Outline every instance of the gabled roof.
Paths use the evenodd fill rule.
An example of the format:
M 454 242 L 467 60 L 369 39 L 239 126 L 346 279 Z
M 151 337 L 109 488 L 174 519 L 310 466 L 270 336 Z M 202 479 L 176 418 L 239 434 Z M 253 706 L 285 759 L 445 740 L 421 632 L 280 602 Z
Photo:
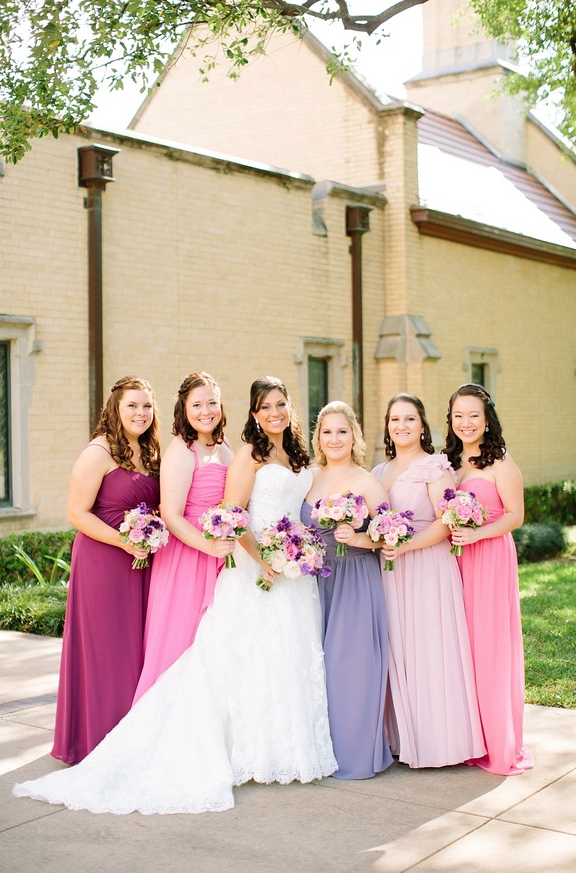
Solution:
M 547 187 L 519 164 L 504 160 L 492 151 L 461 122 L 428 110 L 418 121 L 419 159 L 419 189 L 420 211 L 412 214 L 422 233 L 432 233 L 431 220 L 445 229 L 433 235 L 449 237 L 447 230 L 450 221 L 433 219 L 434 215 L 450 216 L 460 220 L 462 230 L 483 237 L 485 243 L 469 243 L 488 246 L 488 238 L 507 240 L 508 249 L 514 242 L 531 250 L 525 256 L 534 258 L 539 250 L 547 257 L 536 259 L 555 260 L 554 254 L 576 260 L 576 215 L 553 195 Z

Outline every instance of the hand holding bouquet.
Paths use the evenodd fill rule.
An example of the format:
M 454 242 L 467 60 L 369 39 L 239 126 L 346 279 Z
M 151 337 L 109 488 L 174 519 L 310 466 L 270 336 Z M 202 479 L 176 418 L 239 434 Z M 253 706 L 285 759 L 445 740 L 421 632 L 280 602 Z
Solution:
M 383 541 L 386 545 L 394 548 L 408 541 L 414 536 L 415 530 L 411 523 L 414 513 L 410 510 L 399 511 L 390 507 L 386 501 L 377 506 L 376 514 L 370 521 L 367 532 L 373 542 Z M 394 570 L 394 560 L 384 559 L 384 571 Z
M 293 520 L 284 515 L 276 524 L 265 529 L 258 538 L 258 547 L 259 555 L 276 573 L 282 573 L 289 578 L 295 578 L 300 575 L 328 576 L 331 571 L 323 566 L 326 549 L 319 534 L 299 521 Z M 269 591 L 272 585 L 261 577 L 255 582 L 262 590 Z
M 150 511 L 147 505 L 143 502 L 133 509 L 125 512 L 125 518 L 119 529 L 122 543 L 126 545 L 130 543 L 137 547 L 151 553 L 155 553 L 159 548 L 167 544 L 169 535 L 164 523 L 157 513 Z M 148 566 L 148 557 L 144 558 L 134 558 L 131 569 L 141 569 Z
M 311 518 L 317 520 L 319 525 L 324 528 L 331 528 L 335 525 L 345 523 L 349 524 L 355 528 L 360 527 L 364 519 L 368 517 L 368 509 L 363 497 L 359 495 L 354 495 L 350 490 L 339 495 L 334 495 L 318 500 L 312 509 Z M 347 555 L 347 547 L 345 543 L 338 542 L 336 548 L 336 556 L 343 556 Z
M 461 527 L 469 526 L 476 530 L 488 516 L 488 511 L 477 499 L 474 493 L 460 490 L 446 489 L 442 498 L 437 502 L 437 509 L 442 511 L 441 521 L 452 530 Z M 452 544 L 450 553 L 461 557 L 463 546 L 458 544 Z
M 237 505 L 222 501 L 219 505 L 208 510 L 198 519 L 203 528 L 203 536 L 208 540 L 217 538 L 226 539 L 234 539 L 243 535 L 248 529 L 250 518 L 245 509 Z M 226 555 L 225 568 L 235 568 L 236 564 L 233 555 Z

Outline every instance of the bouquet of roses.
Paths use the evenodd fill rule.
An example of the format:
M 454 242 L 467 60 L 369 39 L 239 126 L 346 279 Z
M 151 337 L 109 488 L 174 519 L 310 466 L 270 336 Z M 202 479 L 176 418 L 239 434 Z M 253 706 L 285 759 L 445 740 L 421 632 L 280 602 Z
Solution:
M 442 497 L 437 504 L 437 509 L 442 510 L 441 521 L 452 530 L 459 527 L 470 526 L 475 529 L 479 527 L 488 516 L 488 510 L 479 502 L 474 493 L 460 490 L 446 489 Z M 462 545 L 453 544 L 450 549 L 451 555 L 462 556 Z
M 312 509 L 311 518 L 317 520 L 319 525 L 324 528 L 332 528 L 335 524 L 348 523 L 355 528 L 360 527 L 364 519 L 368 517 L 368 509 L 363 497 L 359 495 L 354 495 L 350 490 L 339 495 L 334 495 L 318 500 Z M 344 556 L 348 553 L 346 544 L 338 542 L 336 548 L 336 556 Z
M 367 532 L 372 541 L 377 542 L 382 540 L 389 546 L 396 547 L 408 541 L 414 536 L 415 530 L 412 523 L 414 513 L 410 510 L 399 511 L 390 507 L 386 501 L 377 506 L 376 514 L 370 521 Z M 394 560 L 385 559 L 383 569 L 386 571 L 394 569 Z
M 203 536 L 207 539 L 219 538 L 224 539 L 234 539 L 243 535 L 248 529 L 250 518 L 245 509 L 237 505 L 222 501 L 219 505 L 208 510 L 198 518 L 203 528 Z M 232 568 L 237 567 L 234 558 L 232 554 L 226 556 L 225 563 L 225 568 Z
M 146 504 L 142 502 L 136 508 L 126 511 L 124 521 L 120 526 L 119 530 L 123 545 L 131 543 L 140 548 L 145 549 L 150 553 L 154 553 L 168 542 L 169 534 L 162 519 L 155 512 L 151 512 Z M 148 557 L 144 558 L 134 558 L 131 569 L 141 569 L 148 566 Z
M 285 515 L 274 525 L 263 530 L 258 539 L 258 549 L 260 557 L 274 570 L 291 579 L 301 575 L 328 576 L 331 570 L 323 565 L 326 550 L 323 542 L 317 531 L 304 525 L 302 522 L 291 519 Z M 271 586 L 262 576 L 255 583 L 265 591 L 269 591 Z

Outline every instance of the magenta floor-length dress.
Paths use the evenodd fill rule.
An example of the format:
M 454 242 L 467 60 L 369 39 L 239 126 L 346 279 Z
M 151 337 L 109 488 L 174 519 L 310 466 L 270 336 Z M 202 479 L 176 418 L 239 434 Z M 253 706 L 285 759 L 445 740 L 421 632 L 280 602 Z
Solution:
M 372 550 L 348 546 L 346 556 L 336 556 L 336 543 L 332 529 L 321 528 L 311 517 L 312 506 L 305 502 L 302 507 L 302 522 L 317 529 L 327 548 L 325 564 L 331 568 L 331 575 L 318 579 L 322 619 L 322 636 L 325 655 L 328 708 L 331 735 L 338 768 L 333 777 L 345 779 L 367 779 L 386 769 L 393 761 L 385 733 L 384 712 L 388 672 L 388 647 L 386 609 L 382 584 L 379 558 Z M 361 530 L 367 530 L 367 519 Z
M 458 558 L 463 581 L 465 607 L 474 665 L 478 700 L 487 754 L 468 762 L 498 775 L 515 775 L 533 767 L 532 753 L 523 745 L 524 682 L 524 660 L 519 598 L 517 556 L 513 538 L 509 532 L 501 536 L 484 539 L 464 547 L 462 556 Z M 472 477 L 458 487 L 474 494 L 489 511 L 489 517 L 485 524 L 493 522 L 503 515 L 504 508 L 495 484 L 480 477 Z
M 122 549 L 98 541 L 78 531 L 73 547 L 71 572 L 64 631 L 57 704 L 53 756 L 69 764 L 75 764 L 87 756 L 130 709 L 143 664 L 143 635 L 149 583 L 150 568 L 132 570 L 133 557 Z M 104 477 L 92 510 L 95 515 L 118 530 L 126 512 L 144 501 L 150 509 L 158 509 L 159 483 L 157 478 L 117 467 Z
M 168 667 L 172 665 L 194 641 L 200 619 L 213 600 L 217 577 L 224 561 L 187 545 L 172 535 L 167 545 L 156 554 L 152 571 L 144 638 L 144 665 L 134 698 L 135 703 Z M 191 448 L 195 455 L 196 464 L 184 511 L 184 519 L 200 530 L 199 518 L 206 510 L 219 504 L 223 498 L 227 467 L 218 463 L 208 463 L 200 467 L 193 442 Z
M 390 643 L 389 696 L 386 709 L 386 722 L 392 753 L 398 755 L 400 761 L 414 768 L 437 767 L 462 763 L 468 758 L 483 755 L 485 751 L 476 695 L 474 673 L 464 607 L 462 584 L 456 558 L 450 554 L 450 543 L 445 540 L 432 546 L 409 551 L 395 558 L 393 571 L 383 573 Z M 429 496 L 427 485 L 438 480 L 450 466 L 445 454 L 417 458 L 394 482 L 390 489 L 390 500 L 396 510 L 413 510 L 415 532 L 426 528 L 437 518 Z M 373 469 L 379 479 L 385 464 Z

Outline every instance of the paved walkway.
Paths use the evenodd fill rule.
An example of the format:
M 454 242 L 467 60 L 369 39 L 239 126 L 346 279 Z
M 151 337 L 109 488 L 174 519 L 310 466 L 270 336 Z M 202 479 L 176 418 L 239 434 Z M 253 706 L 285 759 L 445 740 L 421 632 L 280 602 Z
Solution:
M 197 815 L 93 815 L 11 796 L 13 782 L 33 778 L 59 766 L 50 756 L 61 640 L 0 631 L 0 870 L 12 873 L 357 873 L 570 873 L 576 872 L 576 711 L 526 706 L 525 735 L 537 761 L 534 771 L 505 779 L 465 765 L 437 770 L 415 770 L 396 764 L 372 780 L 349 782 L 327 779 L 310 785 L 266 786 L 251 783 L 235 791 L 236 807 L 228 812 Z

